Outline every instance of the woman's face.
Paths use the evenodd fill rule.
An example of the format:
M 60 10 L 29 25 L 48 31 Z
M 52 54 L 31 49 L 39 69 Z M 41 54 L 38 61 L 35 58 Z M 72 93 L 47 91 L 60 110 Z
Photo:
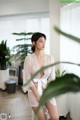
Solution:
M 39 50 L 43 50 L 45 47 L 45 43 L 46 41 L 44 37 L 40 37 L 35 44 L 35 49 Z

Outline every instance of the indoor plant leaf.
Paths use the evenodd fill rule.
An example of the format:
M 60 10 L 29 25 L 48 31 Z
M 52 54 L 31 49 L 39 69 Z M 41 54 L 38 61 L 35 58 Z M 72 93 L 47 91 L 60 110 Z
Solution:
M 16 39 L 16 41 L 26 40 L 30 40 L 32 38 L 23 38 L 19 39 Z
M 56 62 L 49 65 L 45 66 L 41 68 L 33 75 L 31 77 L 27 82 L 27 83 L 24 84 L 24 86 L 28 84 L 29 82 L 35 78 L 37 74 L 38 74 L 46 69 L 48 69 L 48 68 L 62 63 L 62 64 L 66 63 L 64 64 L 71 64 L 75 65 L 80 66 L 80 64 L 69 62 L 64 62 L 66 61 L 60 62 L 61 61 L 57 62 Z
M 10 58 L 11 58 L 9 46 L 8 48 L 7 44 L 7 40 L 4 41 L 3 39 L 0 44 L 0 69 L 2 70 L 6 69 L 8 65 L 11 65 Z
M 18 55 L 19 56 L 18 59 L 15 60 L 20 61 L 20 64 L 22 67 L 23 68 L 24 60 L 26 56 L 28 55 L 29 53 L 32 53 L 32 50 L 31 50 L 32 44 L 30 44 L 26 42 L 26 44 L 24 43 L 23 44 L 19 44 L 13 47 L 12 51 L 15 51 L 16 52 L 14 55 L 15 57 Z M 27 41 L 32 39 L 30 38 L 33 33 L 32 32 L 27 32 L 27 33 L 26 32 L 20 32 L 20 33 L 13 33 L 13 35 L 18 35 L 18 36 L 22 36 L 22 38 L 16 39 L 16 41 L 26 40 Z M 23 36 L 24 36 L 24 37 Z
M 53 81 L 52 81 L 48 84 L 46 88 L 43 92 L 43 93 L 39 102 L 39 108 L 45 104 L 45 102 L 46 102 L 50 99 L 55 96 L 60 96 L 58 95 L 64 94 L 70 92 L 79 92 L 80 90 L 80 77 L 79 77 L 74 74 L 65 74 L 64 76 L 57 78 Z
M 54 27 L 55 31 L 60 34 L 64 36 L 73 40 L 79 43 L 80 43 L 80 38 L 77 37 L 72 35 L 65 32 L 64 32 L 57 27 Z
M 24 36 L 28 35 L 32 35 L 34 33 L 32 32 L 27 32 L 29 33 L 24 32 L 16 33 L 15 32 L 11 34 L 16 35 L 22 35 L 20 36 L 24 35 L 22 36 L 26 35 Z

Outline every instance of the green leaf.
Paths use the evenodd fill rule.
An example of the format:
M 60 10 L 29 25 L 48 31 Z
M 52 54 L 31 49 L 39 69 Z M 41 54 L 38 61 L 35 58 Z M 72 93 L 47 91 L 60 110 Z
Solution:
M 56 77 L 60 77 L 60 70 L 58 68 L 55 72 Z
M 7 68 L 7 65 L 10 65 L 10 50 L 8 46 L 7 45 L 7 40 L 2 40 L 0 44 L 0 69 L 3 70 Z
M 77 42 L 80 43 L 80 38 L 74 36 L 70 34 L 64 32 L 59 29 L 60 28 L 54 27 L 55 31 L 60 34 L 64 36 Z
M 62 76 L 68 71 L 64 70 L 63 71 L 61 74 L 61 76 Z
M 27 32 L 29 33 L 23 32 L 19 32 L 21 33 L 11 33 L 14 35 L 22 35 L 20 36 L 24 35 L 22 36 L 31 35 L 34 33 L 32 32 Z
M 53 63 L 49 65 L 45 66 L 41 68 L 32 76 L 31 77 L 27 82 L 27 83 L 24 84 L 25 87 L 31 80 L 33 80 L 36 76 L 37 75 L 41 72 L 44 71 L 44 70 L 56 65 L 63 63 L 64 65 L 64 63 L 67 64 L 71 64 L 75 65 L 80 66 L 80 64 L 69 62 L 61 61 L 63 62 L 58 61 L 58 62 Z
M 79 92 L 80 90 L 80 78 L 74 74 L 65 74 L 65 75 L 59 78 L 55 78 L 57 79 L 55 81 L 51 81 L 47 86 L 45 90 L 44 90 L 41 98 L 39 102 L 39 108 L 38 109 L 42 106 L 49 100 L 53 97 L 56 96 L 60 96 L 58 95 L 64 94 L 68 92 Z
M 16 39 L 16 41 L 28 40 L 31 40 L 31 38 L 23 38 L 19 39 Z
M 15 59 L 18 60 L 20 59 L 20 63 L 23 68 L 23 66 L 25 57 L 30 53 L 32 53 L 32 48 L 31 50 L 32 44 L 28 44 L 27 41 L 25 45 L 25 43 L 21 44 L 23 43 L 17 45 L 13 47 L 12 51 L 15 51 L 16 52 L 15 56 L 18 55 L 20 56 L 19 59 Z M 11 33 L 14 35 L 20 36 L 19 37 L 19 39 L 16 39 L 17 42 L 23 40 L 23 41 L 28 40 L 26 41 L 31 40 L 31 36 L 33 35 L 33 32 L 26 32 L 28 33 L 24 32 L 19 32 L 21 33 Z M 21 35 L 23 37 L 20 38 Z

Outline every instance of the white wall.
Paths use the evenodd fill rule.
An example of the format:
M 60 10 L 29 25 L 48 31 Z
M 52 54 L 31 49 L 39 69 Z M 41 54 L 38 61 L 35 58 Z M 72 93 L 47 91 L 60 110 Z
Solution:
M 60 59 L 60 37 L 53 29 L 54 26 L 58 26 L 59 28 L 60 24 L 60 6 L 61 6 L 59 2 L 59 0 L 50 0 L 49 3 L 49 8 L 50 22 L 50 39 L 51 43 L 50 41 L 51 54 L 54 55 L 55 61 L 59 61 Z
M 0 2 L 0 16 L 4 15 L 17 14 L 25 13 L 38 12 L 49 11 L 49 0 L 3 0 L 1 1 Z

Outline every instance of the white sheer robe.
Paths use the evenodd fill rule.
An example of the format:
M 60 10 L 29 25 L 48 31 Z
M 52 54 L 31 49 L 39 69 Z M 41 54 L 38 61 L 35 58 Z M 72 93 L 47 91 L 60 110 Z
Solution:
M 40 74 L 37 75 L 34 80 L 33 80 L 25 87 L 25 91 L 28 90 L 28 98 L 31 106 L 38 106 L 38 102 L 33 92 L 30 88 L 30 86 L 35 85 L 36 85 L 37 82 L 37 88 L 39 93 L 42 94 L 41 91 L 42 91 L 41 86 L 43 87 L 44 84 L 46 86 L 48 82 L 55 79 L 55 67 L 53 66 L 49 68 L 44 70 L 44 76 L 48 76 L 44 78 L 46 79 L 42 79 L 41 80 Z M 24 84 L 31 78 L 31 74 L 32 75 L 36 72 L 38 71 L 36 70 L 39 70 L 41 66 L 40 65 L 36 56 L 34 52 L 33 54 L 29 55 L 25 58 L 24 65 L 24 70 L 25 78 L 25 82 L 23 79 L 23 84 Z M 44 55 L 44 67 L 46 65 L 50 65 L 48 64 L 54 63 L 54 60 L 52 56 L 48 55 Z M 49 101 L 53 104 L 56 105 L 56 101 L 55 98 L 53 98 Z M 47 80 L 48 77 L 50 79 Z

